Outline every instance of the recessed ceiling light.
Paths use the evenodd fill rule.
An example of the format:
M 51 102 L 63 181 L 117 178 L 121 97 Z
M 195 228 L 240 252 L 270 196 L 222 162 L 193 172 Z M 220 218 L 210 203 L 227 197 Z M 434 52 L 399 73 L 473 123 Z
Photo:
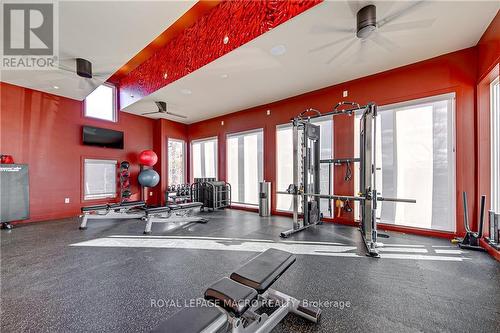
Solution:
M 54 85 L 53 88 L 57 90 L 58 88 L 59 90 L 59 86 Z
M 285 45 L 281 44 L 277 45 L 276 45 L 271 48 L 270 53 L 275 56 L 280 56 L 286 53 L 286 49 Z
M 223 79 L 227 79 L 228 78 L 228 74 L 221 74 L 220 78 L 221 77 Z
M 168 74 L 166 71 L 163 75 L 163 78 L 166 79 L 167 79 L 168 75 Z
M 180 92 L 185 95 L 191 95 L 192 93 L 192 91 L 188 89 L 181 89 Z
M 223 42 L 225 45 L 228 44 L 229 40 L 229 37 L 227 36 L 225 36 L 223 40 Z

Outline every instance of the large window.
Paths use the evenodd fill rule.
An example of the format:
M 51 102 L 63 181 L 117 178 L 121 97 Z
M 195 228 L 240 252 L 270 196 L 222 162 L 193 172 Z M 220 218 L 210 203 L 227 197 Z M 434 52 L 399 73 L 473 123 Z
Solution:
M 490 102 L 491 118 L 490 116 L 491 124 L 491 210 L 498 214 L 500 213 L 500 84 L 498 76 L 490 85 Z
M 289 185 L 293 183 L 293 165 L 292 124 L 277 125 L 276 132 L 277 145 L 276 150 L 276 163 L 277 191 L 285 191 Z M 323 117 L 312 119 L 312 123 L 320 126 L 320 159 L 328 159 L 332 158 L 333 150 L 333 121 L 331 116 L 329 117 Z M 333 172 L 331 164 L 322 164 L 320 168 L 320 194 L 331 194 L 333 190 L 332 188 L 333 180 Z M 277 194 L 277 198 L 276 209 L 282 211 L 292 211 L 292 196 L 285 194 Z M 332 201 L 327 199 L 321 199 L 320 204 L 320 209 L 324 216 L 331 216 Z M 302 135 L 299 132 L 299 141 Z M 302 159 L 299 158 L 299 164 Z
M 232 196 L 232 202 L 237 204 L 254 205 L 258 205 L 258 183 L 263 181 L 263 132 L 260 128 L 259 130 L 233 134 L 227 136 L 227 181 L 231 184 Z
M 455 161 L 454 138 L 454 94 L 447 94 L 424 99 L 380 107 L 377 119 L 376 156 L 377 169 L 376 171 L 377 189 L 383 196 L 413 199 L 417 200 L 417 204 L 387 202 L 380 202 L 377 218 L 381 223 L 448 231 L 455 231 Z M 359 125 L 360 115 L 357 114 L 355 124 L 355 156 L 359 156 Z M 359 166 L 355 173 L 355 190 L 359 190 Z M 359 218 L 359 204 L 355 204 L 357 214 Z
M 84 162 L 83 174 L 84 182 L 84 200 L 89 200 L 107 198 L 115 198 L 117 195 L 117 161 L 113 160 L 85 159 Z
M 191 146 L 191 162 L 192 178 L 217 178 L 217 146 L 218 142 L 217 138 L 209 138 L 200 140 L 192 141 Z
M 112 85 L 107 84 L 103 84 L 95 89 L 94 91 L 85 98 L 84 105 L 84 113 L 86 117 L 98 118 L 99 119 L 111 121 L 116 121 L 116 88 Z
M 169 137 L 167 146 L 168 152 L 168 185 L 172 185 L 185 184 L 185 142 L 181 140 L 171 139 Z

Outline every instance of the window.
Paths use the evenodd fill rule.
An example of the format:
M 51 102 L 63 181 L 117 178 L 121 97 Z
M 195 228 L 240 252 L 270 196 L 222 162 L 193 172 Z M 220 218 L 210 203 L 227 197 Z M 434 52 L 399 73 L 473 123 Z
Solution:
M 227 136 L 227 180 L 231 185 L 233 203 L 248 205 L 258 205 L 258 183 L 263 181 L 263 129 L 258 130 L 234 134 Z
M 116 88 L 112 85 L 107 84 L 103 84 L 95 89 L 94 91 L 85 98 L 84 105 L 84 113 L 86 117 L 96 118 L 116 122 Z
M 105 198 L 115 198 L 117 195 L 117 161 L 112 160 L 84 159 L 84 200 L 100 199 Z
M 500 214 L 500 87 L 499 76 L 490 84 L 490 106 L 491 114 L 490 118 L 491 128 L 491 208 L 495 213 Z
M 191 146 L 191 152 L 192 178 L 217 178 L 217 148 L 218 142 L 217 138 L 209 138 L 200 140 L 192 141 Z
M 277 191 L 286 191 L 289 185 L 293 183 L 293 163 L 292 124 L 285 124 L 283 125 L 278 125 L 276 131 L 277 148 L 276 159 L 276 163 Z M 315 118 L 311 120 L 312 123 L 320 126 L 320 159 L 328 159 L 332 158 L 333 148 L 333 121 L 331 117 L 325 117 Z M 331 164 L 321 164 L 320 169 L 320 194 L 331 194 L 333 190 L 332 188 L 333 180 L 333 172 Z M 292 200 L 292 196 L 285 194 L 277 194 L 277 198 L 276 209 L 282 211 L 293 211 Z M 327 199 L 321 199 L 320 204 L 320 209 L 324 216 L 331 216 L 331 200 Z M 299 141 L 301 136 L 299 132 Z
M 424 99 L 380 107 L 377 119 L 376 158 L 377 191 L 387 197 L 415 199 L 417 204 L 386 202 L 380 202 L 377 218 L 381 223 L 401 225 L 420 228 L 448 231 L 455 231 L 455 161 L 454 138 L 454 94 L 447 94 Z M 355 157 L 359 156 L 359 120 L 361 115 L 357 114 L 355 124 Z M 355 190 L 359 190 L 359 163 L 355 173 Z M 355 203 L 356 215 L 359 219 L 359 204 Z
M 181 140 L 171 139 L 169 137 L 168 142 L 168 185 L 176 185 L 185 183 L 185 142 Z

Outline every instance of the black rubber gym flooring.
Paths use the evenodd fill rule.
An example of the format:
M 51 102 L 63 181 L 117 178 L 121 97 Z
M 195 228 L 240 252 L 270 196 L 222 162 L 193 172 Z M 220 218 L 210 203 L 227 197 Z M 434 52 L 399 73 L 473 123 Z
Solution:
M 381 239 L 387 246 L 379 259 L 365 257 L 361 237 L 356 228 L 326 224 L 293 236 L 288 243 L 261 242 L 257 240 L 280 241 L 278 233 L 289 228 L 292 220 L 283 217 L 261 218 L 255 213 L 229 210 L 206 214 L 211 222 L 169 230 L 168 224 L 153 224 L 153 237 L 142 236 L 144 224 L 136 220 L 122 221 L 89 221 L 87 230 L 79 231 L 77 218 L 18 226 L 10 232 L 1 231 L 1 332 L 146 332 L 179 310 L 176 306 L 202 296 L 205 287 L 220 278 L 226 276 L 264 247 L 285 246 L 298 250 L 297 262 L 275 283 L 274 288 L 301 299 L 322 303 L 323 316 L 320 323 L 316 325 L 290 315 L 276 328 L 278 332 L 500 332 L 500 264 L 484 253 L 472 252 L 461 253 L 446 240 L 391 233 L 390 239 Z

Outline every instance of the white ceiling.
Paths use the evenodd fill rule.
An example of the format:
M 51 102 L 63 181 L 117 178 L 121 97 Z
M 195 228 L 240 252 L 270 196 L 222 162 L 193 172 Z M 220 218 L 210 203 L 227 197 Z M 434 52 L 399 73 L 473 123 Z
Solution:
M 157 110 L 153 100 L 167 101 L 170 111 L 187 115 L 187 119 L 170 116 L 165 117 L 176 121 L 190 123 L 287 98 L 299 94 L 405 65 L 476 45 L 479 39 L 499 9 L 500 2 L 430 1 L 415 8 L 379 30 L 381 36 L 390 40 L 389 51 L 370 40 L 363 43 L 355 38 L 353 33 L 341 32 L 321 32 L 318 26 L 334 26 L 338 28 L 353 29 L 356 24 L 352 11 L 372 2 L 327 1 L 313 8 L 181 79 L 165 87 L 124 109 L 127 112 L 138 114 Z M 409 2 L 377 2 L 377 19 L 381 19 L 408 6 Z M 392 24 L 421 21 L 433 24 L 429 27 L 403 31 L 387 31 Z M 315 52 L 309 52 L 322 45 L 348 36 L 352 36 L 341 43 Z M 274 46 L 283 44 L 287 50 L 284 55 L 274 56 L 270 51 Z M 329 60 L 350 42 L 354 44 L 329 64 Z M 192 93 L 186 95 L 186 89 Z M 153 114 L 150 118 L 159 118 Z
M 93 84 L 102 83 L 186 12 L 197 1 L 193 0 L 171 1 L 59 1 L 59 55 L 62 66 L 74 68 L 74 57 L 80 57 L 91 61 L 93 65 L 93 72 L 100 75 Z M 7 70 L 1 72 L 1 81 L 70 98 L 82 100 L 93 90 L 92 85 L 82 83 L 83 78 L 78 77 L 75 73 L 61 70 L 47 71 L 34 71 L 30 70 L 16 71 Z M 54 85 L 60 88 L 55 90 Z

